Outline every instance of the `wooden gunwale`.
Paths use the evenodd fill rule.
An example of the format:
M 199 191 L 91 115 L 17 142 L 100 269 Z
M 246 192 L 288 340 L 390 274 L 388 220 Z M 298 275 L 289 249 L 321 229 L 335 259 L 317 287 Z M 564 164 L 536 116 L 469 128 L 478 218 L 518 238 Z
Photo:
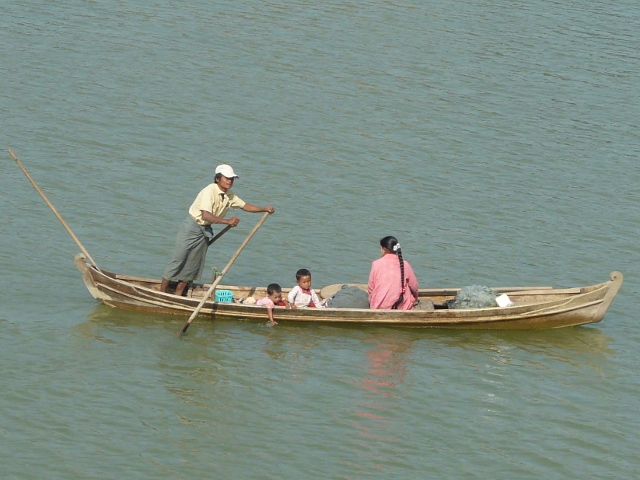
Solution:
M 519 286 L 514 287 L 498 287 L 492 288 L 499 293 L 504 293 L 515 292 L 522 294 L 531 292 L 534 293 L 543 292 L 546 290 L 556 292 L 564 293 L 562 289 L 555 289 L 551 286 Z M 104 270 L 101 272 L 115 279 L 130 282 L 151 283 L 149 284 L 159 285 L 159 280 L 150 278 L 133 276 L 130 275 L 116 274 Z M 435 295 L 454 296 L 460 291 L 460 288 L 442 288 L 440 289 L 427 288 L 423 289 L 419 289 L 419 296 L 431 296 Z M 205 290 L 211 285 L 209 284 L 198 284 L 196 288 Z M 366 290 L 366 284 L 348 283 L 348 285 L 357 286 Z M 580 288 L 569 288 L 566 293 L 572 293 Z M 261 287 L 237 287 L 239 288 L 256 289 L 260 291 Z M 220 284 L 219 288 L 228 288 L 233 286 Z M 283 288 L 283 292 L 287 292 L 289 288 Z

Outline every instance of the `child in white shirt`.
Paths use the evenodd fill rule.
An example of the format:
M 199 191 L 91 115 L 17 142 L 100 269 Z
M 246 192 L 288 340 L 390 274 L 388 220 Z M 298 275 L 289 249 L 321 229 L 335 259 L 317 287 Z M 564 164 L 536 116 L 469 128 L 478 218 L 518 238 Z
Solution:
M 296 281 L 297 285 L 291 289 L 288 295 L 288 301 L 292 309 L 311 307 L 320 308 L 325 308 L 325 301 L 320 301 L 317 295 L 311 287 L 312 284 L 310 271 L 306 269 L 299 269 L 296 273 Z

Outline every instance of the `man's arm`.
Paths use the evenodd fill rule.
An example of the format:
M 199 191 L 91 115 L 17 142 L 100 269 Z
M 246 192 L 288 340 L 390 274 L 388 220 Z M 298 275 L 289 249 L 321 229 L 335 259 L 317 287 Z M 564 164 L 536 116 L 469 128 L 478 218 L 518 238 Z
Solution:
M 271 214 L 275 212 L 275 211 L 274 207 L 270 205 L 263 207 L 257 206 L 249 203 L 245 203 L 244 207 L 242 207 L 242 210 L 247 212 L 254 213 L 263 212 L 267 212 Z
M 201 210 L 202 218 L 206 221 L 213 224 L 225 224 L 233 226 L 237 226 L 239 222 L 238 217 L 231 217 L 227 219 L 220 217 L 218 217 L 209 212 L 205 210 Z

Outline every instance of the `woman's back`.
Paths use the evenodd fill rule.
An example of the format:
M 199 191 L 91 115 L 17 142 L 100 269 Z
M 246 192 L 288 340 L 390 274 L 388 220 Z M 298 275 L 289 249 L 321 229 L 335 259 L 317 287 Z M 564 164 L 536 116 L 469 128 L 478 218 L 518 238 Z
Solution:
M 391 309 L 398 300 L 402 294 L 401 273 L 399 258 L 393 254 L 387 254 L 372 262 L 368 285 L 369 302 L 371 309 Z M 418 281 L 409 263 L 404 259 L 404 274 L 406 287 L 403 296 L 403 300 L 396 308 L 406 310 L 412 309 L 416 298 L 412 292 L 418 293 Z

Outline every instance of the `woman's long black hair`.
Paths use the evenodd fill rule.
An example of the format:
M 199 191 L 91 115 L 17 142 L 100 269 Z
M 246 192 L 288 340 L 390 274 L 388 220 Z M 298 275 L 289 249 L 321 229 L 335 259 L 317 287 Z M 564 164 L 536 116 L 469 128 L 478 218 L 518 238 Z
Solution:
M 386 236 L 380 240 L 380 246 L 384 248 L 397 255 L 399 262 L 401 274 L 401 294 L 399 298 L 392 307 L 392 309 L 397 309 L 399 305 L 403 302 L 404 297 L 405 285 L 405 280 L 404 263 L 400 244 L 396 238 L 392 236 Z

